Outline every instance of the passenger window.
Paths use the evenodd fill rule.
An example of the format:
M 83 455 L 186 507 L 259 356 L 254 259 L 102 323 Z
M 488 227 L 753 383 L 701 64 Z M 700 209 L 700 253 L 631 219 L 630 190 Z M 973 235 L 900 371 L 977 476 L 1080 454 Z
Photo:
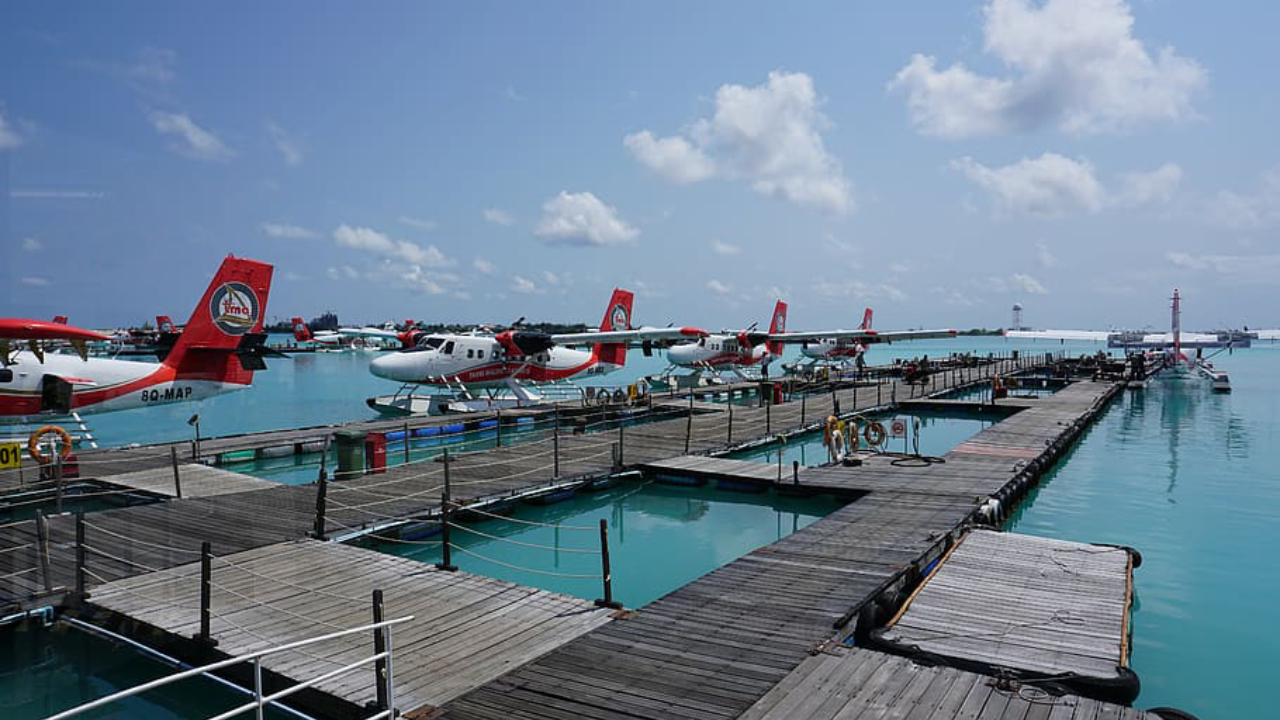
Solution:
M 448 341 L 444 346 L 440 353 L 445 354 L 452 354 L 454 349 L 454 341 Z
M 469 358 L 473 358 L 474 356 L 474 350 L 470 348 L 468 348 L 467 353 L 467 357 Z
M 484 350 L 476 350 L 477 354 L 477 358 L 482 359 L 484 358 Z

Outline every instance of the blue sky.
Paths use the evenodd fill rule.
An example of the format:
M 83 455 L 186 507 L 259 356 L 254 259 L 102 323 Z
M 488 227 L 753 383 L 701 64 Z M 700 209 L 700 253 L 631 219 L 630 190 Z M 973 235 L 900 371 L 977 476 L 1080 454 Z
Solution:
M 1170 288 L 1182 287 L 1188 325 L 1280 325 L 1275 293 L 1280 265 L 1280 154 L 1273 148 L 1280 98 L 1273 86 L 1275 5 L 1107 0 L 994 0 L 990 2 L 810 3 L 302 3 L 5 3 L 0 9 L 0 240 L 3 244 L 4 315 L 64 315 L 91 327 L 135 323 L 159 313 L 185 317 L 222 256 L 230 252 L 276 264 L 269 316 L 313 315 L 330 308 L 349 321 L 415 318 L 472 322 L 532 318 L 596 322 L 614 284 L 634 289 L 639 321 L 737 327 L 766 319 L 776 295 L 791 302 L 791 327 L 855 326 L 864 305 L 876 307 L 878 326 L 1001 326 L 1020 301 L 1032 326 L 1085 327 L 1164 325 Z

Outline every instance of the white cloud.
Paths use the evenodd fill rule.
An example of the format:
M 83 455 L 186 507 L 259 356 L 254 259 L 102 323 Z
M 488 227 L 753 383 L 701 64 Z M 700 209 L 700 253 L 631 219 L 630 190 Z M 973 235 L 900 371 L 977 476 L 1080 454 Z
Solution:
M 139 58 L 137 62 L 125 69 L 125 74 L 132 79 L 148 81 L 162 85 L 170 82 L 177 76 L 174 67 L 176 60 L 176 53 L 170 49 L 147 47 L 139 51 Z
M 827 152 L 820 132 L 829 122 L 818 109 L 819 101 L 810 75 L 773 71 L 765 84 L 752 87 L 726 84 L 716 91 L 714 116 L 697 120 L 683 135 L 657 139 L 648 129 L 626 136 L 622 142 L 635 159 L 671 181 L 685 183 L 716 177 L 747 181 L 757 193 L 839 214 L 853 210 L 852 184 L 844 177 L 841 163 Z
M 532 281 L 519 275 L 514 275 L 513 280 L 512 291 L 523 294 L 536 294 L 541 292 L 536 284 Z
M 434 268 L 450 266 L 454 263 L 433 245 L 424 248 L 416 243 L 403 240 L 393 240 L 386 235 L 369 228 L 342 225 L 333 231 L 333 237 L 339 245 L 369 252 L 379 255 L 404 261 L 413 265 Z
M 162 134 L 171 136 L 176 139 L 169 145 L 170 149 L 178 154 L 194 159 L 222 161 L 231 159 L 236 154 L 216 136 L 199 126 L 186 113 L 151 112 L 150 119 L 156 130 Z
M 649 130 L 644 131 L 624 137 L 624 145 L 638 161 L 654 170 L 668 180 L 679 183 L 691 183 L 707 179 L 713 176 L 715 172 L 714 164 L 706 154 L 684 137 L 655 138 Z
M 813 290 L 819 296 L 827 298 L 855 298 L 861 300 L 886 300 L 900 302 L 907 300 L 907 295 L 896 285 L 892 283 L 869 283 L 860 280 L 844 281 L 834 281 L 820 280 L 811 286 Z
M 514 218 L 506 212 L 497 208 L 488 208 L 482 211 L 484 219 L 490 223 L 505 226 L 512 226 L 515 222 Z
M 32 237 L 26 237 L 21 242 L 21 249 L 28 252 L 37 252 L 44 249 L 44 244 L 36 238 Z
M 1261 187 L 1257 192 L 1250 194 L 1242 194 L 1230 191 L 1221 191 L 1210 201 L 1208 216 L 1214 224 L 1231 229 L 1260 229 L 1269 227 L 1280 221 L 1280 167 L 1276 167 L 1264 174 Z
M 23 139 L 6 120 L 2 112 L 0 115 L 0 151 L 18 147 L 23 144 Z
M 1273 283 L 1276 275 L 1280 270 L 1280 254 L 1246 255 L 1211 254 L 1194 254 L 1176 251 L 1167 253 L 1166 258 L 1175 266 L 1189 270 L 1212 272 L 1234 282 L 1260 282 Z
M 570 193 L 563 191 L 543 204 L 544 216 L 533 232 L 548 243 L 587 246 L 605 246 L 629 242 L 639 235 L 639 230 L 629 225 L 619 217 L 615 208 L 607 205 L 590 192 Z
M 1046 242 L 1042 240 L 1036 243 L 1037 253 L 1037 261 L 1042 268 L 1051 268 L 1057 266 L 1058 260 L 1050 251 Z
M 497 271 L 497 267 L 489 261 L 480 257 L 476 257 L 473 262 L 473 267 L 480 272 L 487 275 L 492 275 Z
M 264 223 L 261 227 L 263 232 L 270 237 L 294 239 L 309 239 L 318 237 L 317 233 L 309 229 L 294 225 L 275 223 Z
M 280 126 L 273 122 L 266 122 L 266 129 L 274 145 L 288 166 L 297 166 L 302 164 L 305 158 L 302 151 L 292 136 Z
M 1044 285 L 1035 278 L 1027 274 L 1019 273 L 1013 273 L 1010 278 L 1014 288 L 1030 294 L 1047 294 L 1048 292 Z
M 1183 170 L 1175 163 L 1166 163 L 1155 170 L 1148 172 L 1127 173 L 1122 178 L 1121 202 L 1131 205 L 1166 204 L 1172 200 L 1183 178 Z
M 1207 84 L 1207 73 L 1195 60 L 1180 56 L 1168 45 L 1153 54 L 1132 34 L 1134 18 L 1125 0 L 1048 0 L 1041 5 L 1030 0 L 993 0 L 984 8 L 984 50 L 1011 71 L 1008 77 L 991 77 L 977 74 L 959 63 L 938 71 L 935 58 L 917 53 L 888 86 L 907 91 L 910 116 L 920 133 L 945 137 L 963 137 L 1027 131 L 1051 125 L 1071 134 L 1123 132 L 1147 122 L 1183 119 L 1194 116 L 1191 98 Z
M 49 285 L 50 281 L 44 277 L 34 276 L 25 276 L 20 278 L 20 282 L 25 285 L 32 287 L 45 287 Z
M 714 253 L 725 256 L 732 256 L 741 253 L 741 247 L 716 239 L 712 239 L 710 246 Z
M 1052 153 L 1046 153 L 1038 158 L 1027 158 L 1007 166 L 995 168 L 983 165 L 968 157 L 953 161 L 952 166 L 992 195 L 1003 210 L 1045 216 L 1055 216 L 1070 211 L 1098 212 L 1107 202 L 1102 185 L 1095 176 L 1093 167 L 1088 162 L 1074 160 Z
M 427 232 L 434 230 L 438 225 L 437 221 L 430 219 L 425 219 L 408 216 L 401 216 L 397 219 L 402 223 L 410 227 Z
M 732 287 L 716 279 L 712 279 L 706 283 L 706 287 L 710 290 L 718 294 L 728 294 L 732 292 Z

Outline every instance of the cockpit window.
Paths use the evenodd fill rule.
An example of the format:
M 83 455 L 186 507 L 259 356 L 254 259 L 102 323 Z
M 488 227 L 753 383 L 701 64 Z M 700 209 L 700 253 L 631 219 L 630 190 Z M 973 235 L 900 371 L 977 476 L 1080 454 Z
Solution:
M 700 339 L 698 343 L 700 347 L 706 347 L 706 339 L 705 337 Z
M 8 368 L 2 368 L 0 371 L 0 383 L 5 383 L 12 382 L 13 378 L 13 371 Z

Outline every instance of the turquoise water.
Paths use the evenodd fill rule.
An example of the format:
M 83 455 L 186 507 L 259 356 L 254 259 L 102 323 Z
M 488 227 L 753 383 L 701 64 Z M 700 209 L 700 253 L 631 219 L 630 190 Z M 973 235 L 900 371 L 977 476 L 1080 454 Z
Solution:
M 907 422 L 908 438 L 889 438 L 883 448 L 887 452 L 916 452 L 912 419 L 917 419 L 919 423 L 919 454 L 940 456 L 995 422 L 993 419 L 960 417 L 949 417 L 928 413 L 874 416 L 888 429 L 891 417 L 901 417 Z M 788 439 L 784 444 L 771 444 L 732 454 L 732 458 L 767 463 L 777 463 L 779 450 L 781 449 L 784 474 L 789 477 L 793 460 L 803 465 L 814 466 L 828 462 L 828 451 L 823 445 L 823 433 L 819 431 Z
M 603 596 L 599 577 L 568 577 L 574 575 L 600 576 L 599 519 L 608 520 L 614 598 L 630 608 L 638 608 L 757 548 L 787 536 L 839 508 L 843 504 L 828 495 L 809 498 L 782 497 L 771 491 L 757 494 L 718 491 L 707 487 L 684 487 L 632 482 L 607 490 L 576 495 L 571 499 L 547 506 L 517 505 L 512 520 L 492 519 L 465 522 L 451 532 L 451 543 L 462 548 L 453 550 L 451 562 L 463 570 L 594 600 Z M 386 542 L 378 550 L 427 562 L 440 562 L 439 545 L 414 545 Z M 554 528 L 526 522 L 565 526 Z
M 8 720 L 35 720 L 175 672 L 171 666 L 137 652 L 132 648 L 60 622 L 44 629 L 37 623 L 27 623 L 20 627 L 0 628 L 0 644 L 5 649 L 0 654 L 0 716 Z M 144 720 L 162 720 L 210 717 L 245 702 L 247 697 L 208 679 L 195 677 L 83 714 L 82 718 L 136 718 Z M 267 716 L 278 719 L 295 717 L 278 711 L 268 711 Z
M 1140 549 L 1145 561 L 1136 573 L 1132 664 L 1143 685 L 1136 707 L 1175 706 L 1195 713 L 1202 719 L 1276 717 L 1275 700 L 1268 692 L 1280 655 L 1280 581 L 1275 557 L 1280 498 L 1280 414 L 1275 401 L 1280 390 L 1280 346 L 1266 344 L 1217 359 L 1218 368 L 1230 371 L 1234 392 L 1216 395 L 1204 382 L 1160 379 L 1117 400 L 1011 520 L 1008 529 L 1030 534 L 1083 541 L 1127 544 Z

